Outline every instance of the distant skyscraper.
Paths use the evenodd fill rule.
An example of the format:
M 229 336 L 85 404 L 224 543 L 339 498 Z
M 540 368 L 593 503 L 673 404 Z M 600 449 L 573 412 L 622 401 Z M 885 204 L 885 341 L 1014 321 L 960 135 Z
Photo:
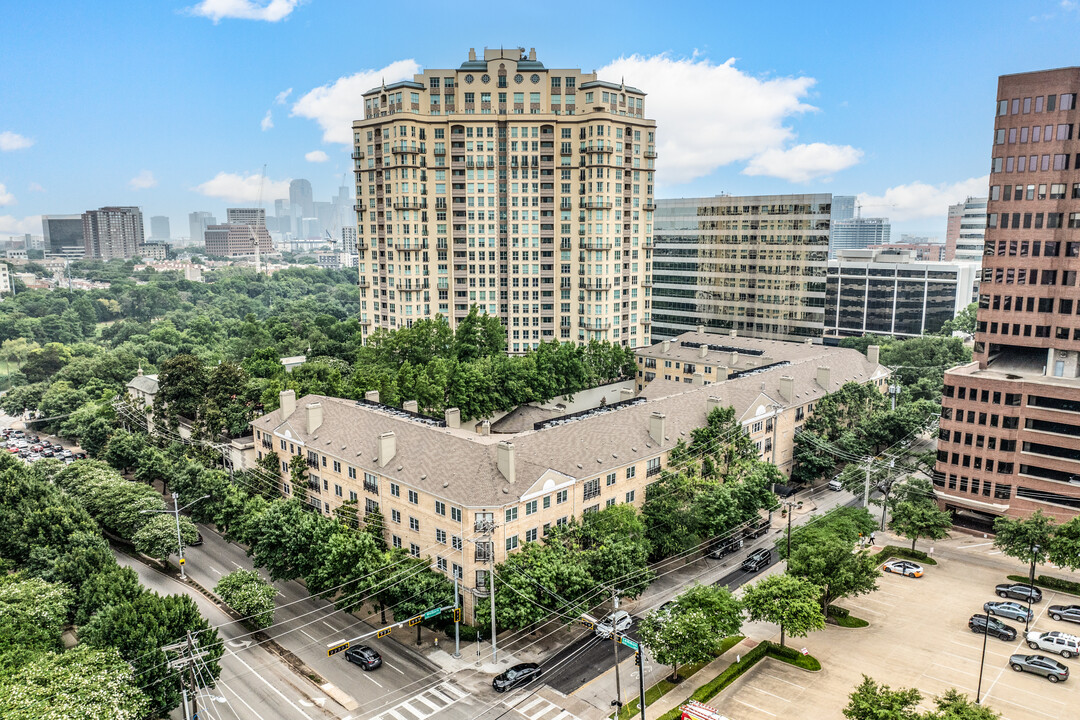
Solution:
M 969 197 L 963 202 L 949 207 L 947 224 L 945 258 L 948 262 L 954 259 L 982 262 L 985 235 L 988 199 Z
M 831 218 L 833 221 L 853 219 L 855 215 L 856 196 L 845 196 L 833 195 Z
M 260 208 L 227 208 L 227 224 L 245 224 L 257 227 L 266 225 L 266 214 L 264 209 Z
M 290 196 L 289 198 L 290 208 L 294 217 L 314 217 L 313 198 L 312 186 L 309 181 L 305 179 L 296 179 L 291 181 L 289 192 Z
M 151 228 L 151 240 L 167 240 L 171 238 L 170 229 L 170 222 L 168 216 L 152 216 L 150 220 Z
M 190 239 L 192 243 L 201 244 L 205 242 L 204 232 L 209 225 L 217 225 L 217 220 L 210 212 L 196 211 L 189 214 Z
M 143 220 L 141 211 L 138 207 L 124 206 L 111 206 L 85 212 L 82 215 L 85 256 L 104 260 L 115 259 L 126 259 L 135 256 L 138 246 L 144 244 L 145 240 Z
M 255 256 L 255 238 L 252 233 L 259 238 L 259 252 L 264 257 L 273 252 L 273 245 L 272 240 L 265 226 L 251 225 L 244 223 L 231 223 L 210 225 L 205 232 L 205 241 L 206 251 L 209 255 L 233 257 Z
M 857 218 L 839 220 L 833 219 L 830 229 L 829 258 L 834 260 L 839 250 L 865 249 L 872 245 L 888 244 L 890 240 L 890 226 L 888 218 Z
M 357 231 L 355 226 L 351 227 L 346 226 L 341 228 L 341 235 L 342 245 L 340 249 L 342 253 L 353 255 L 357 254 Z
M 83 232 L 83 223 L 81 215 L 43 215 L 42 218 L 45 252 L 50 255 L 76 258 L 85 256 L 85 242 Z

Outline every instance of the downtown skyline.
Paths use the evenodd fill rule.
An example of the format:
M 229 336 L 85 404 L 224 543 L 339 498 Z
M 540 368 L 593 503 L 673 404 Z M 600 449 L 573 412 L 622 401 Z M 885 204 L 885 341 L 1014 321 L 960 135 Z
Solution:
M 6 28 L 0 99 L 0 234 L 41 232 L 40 214 L 74 213 L 109 204 L 138 205 L 146 215 L 167 215 L 179 236 L 189 212 L 257 203 L 262 165 L 268 166 L 262 206 L 287 196 L 290 179 L 309 178 L 317 197 L 330 197 L 343 184 L 352 187 L 350 122 L 362 116 L 361 94 L 372 87 L 457 63 L 468 48 L 519 43 L 551 68 L 572 64 L 645 90 L 650 114 L 658 122 L 657 198 L 728 194 L 827 192 L 862 195 L 863 216 L 890 216 L 895 232 L 922 232 L 943 238 L 948 205 L 986 192 L 985 142 L 991 131 L 983 101 L 999 74 L 1077 64 L 1071 45 L 1080 16 L 1075 2 L 953 4 L 946 8 L 854 11 L 855 4 L 813 8 L 791 5 L 765 19 L 748 7 L 715 8 L 698 2 L 664 9 L 641 26 L 615 27 L 584 44 L 568 37 L 565 23 L 540 23 L 526 34 L 514 29 L 530 19 L 512 8 L 496 21 L 448 17 L 436 29 L 414 28 L 409 43 L 375 33 L 360 35 L 367 17 L 361 9 L 327 1 L 205 0 L 119 7 L 113 2 L 88 8 L 65 1 L 34 9 L 10 6 L 0 12 Z M 572 12 L 565 4 L 554 4 L 549 16 Z

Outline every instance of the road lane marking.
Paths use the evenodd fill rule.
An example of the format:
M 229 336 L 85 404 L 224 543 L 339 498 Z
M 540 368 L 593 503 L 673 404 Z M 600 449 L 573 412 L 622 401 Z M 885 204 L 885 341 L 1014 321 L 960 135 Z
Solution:
M 244 567 L 238 563 L 234 562 L 236 561 L 230 561 L 239 569 L 244 569 Z
M 215 567 L 212 566 L 208 566 L 210 570 L 211 570 L 219 575 L 220 575 L 224 574 L 220 570 Z
M 375 684 L 382 690 L 383 686 L 371 677 L 369 673 L 364 673 L 364 675 L 362 675 Z
M 384 661 L 384 665 L 394 670 L 400 674 L 404 675 L 405 673 L 399 669 L 395 666 L 389 663 Z
M 326 621 L 325 620 L 321 622 L 333 631 L 335 633 L 339 632 L 335 627 L 331 625 Z
M 320 641 L 315 638 L 311 635 L 302 629 L 300 629 L 301 634 L 302 633 L 314 642 L 316 643 L 320 643 Z
M 966 550 L 978 547 L 980 547 L 994 544 L 992 541 L 990 542 L 980 543 L 964 546 L 957 549 L 962 550 Z
M 753 709 L 771 716 L 776 717 L 776 714 L 760 708 L 745 702 L 734 697 L 734 701 L 744 705 Z

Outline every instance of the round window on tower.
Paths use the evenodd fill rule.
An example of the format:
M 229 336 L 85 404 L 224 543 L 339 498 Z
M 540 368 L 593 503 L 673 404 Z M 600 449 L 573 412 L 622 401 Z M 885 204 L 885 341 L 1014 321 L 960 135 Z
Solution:
M 481 76 L 481 81 L 482 83 L 486 83 L 490 82 L 490 76 L 487 74 L 485 74 Z
M 523 75 L 517 73 L 514 77 L 514 82 L 519 84 L 523 82 L 524 80 Z

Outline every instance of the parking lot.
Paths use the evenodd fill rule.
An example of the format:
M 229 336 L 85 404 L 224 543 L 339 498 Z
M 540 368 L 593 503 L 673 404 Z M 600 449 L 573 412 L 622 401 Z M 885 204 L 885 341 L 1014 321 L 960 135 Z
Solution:
M 806 648 L 822 662 L 823 670 L 813 674 L 768 658 L 709 703 L 736 720 L 765 720 L 788 717 L 834 719 L 840 716 L 849 694 L 865 674 L 894 688 L 915 687 L 923 693 L 922 711 L 933 707 L 933 698 L 953 687 L 975 699 L 983 637 L 968 630 L 967 621 L 974 612 L 982 613 L 983 602 L 996 600 L 994 588 L 1010 571 L 941 558 L 938 566 L 929 566 L 921 579 L 883 575 L 876 593 L 838 603 L 872 624 L 868 628 L 850 629 L 829 626 L 823 632 L 789 640 L 790 646 Z M 988 637 L 981 701 L 1009 720 L 1072 717 L 1080 701 L 1080 661 L 1029 649 L 1023 641 L 1024 623 L 1007 619 L 1003 621 L 1018 630 L 1018 638 L 1010 643 Z M 1037 675 L 1013 672 L 1008 665 L 1011 653 L 1037 653 L 1052 657 L 1070 668 L 1070 679 L 1056 685 Z M 1076 597 L 1045 590 L 1043 601 L 1034 605 L 1033 631 L 1057 630 L 1080 635 L 1080 624 L 1053 621 L 1045 613 L 1049 605 L 1075 603 Z

